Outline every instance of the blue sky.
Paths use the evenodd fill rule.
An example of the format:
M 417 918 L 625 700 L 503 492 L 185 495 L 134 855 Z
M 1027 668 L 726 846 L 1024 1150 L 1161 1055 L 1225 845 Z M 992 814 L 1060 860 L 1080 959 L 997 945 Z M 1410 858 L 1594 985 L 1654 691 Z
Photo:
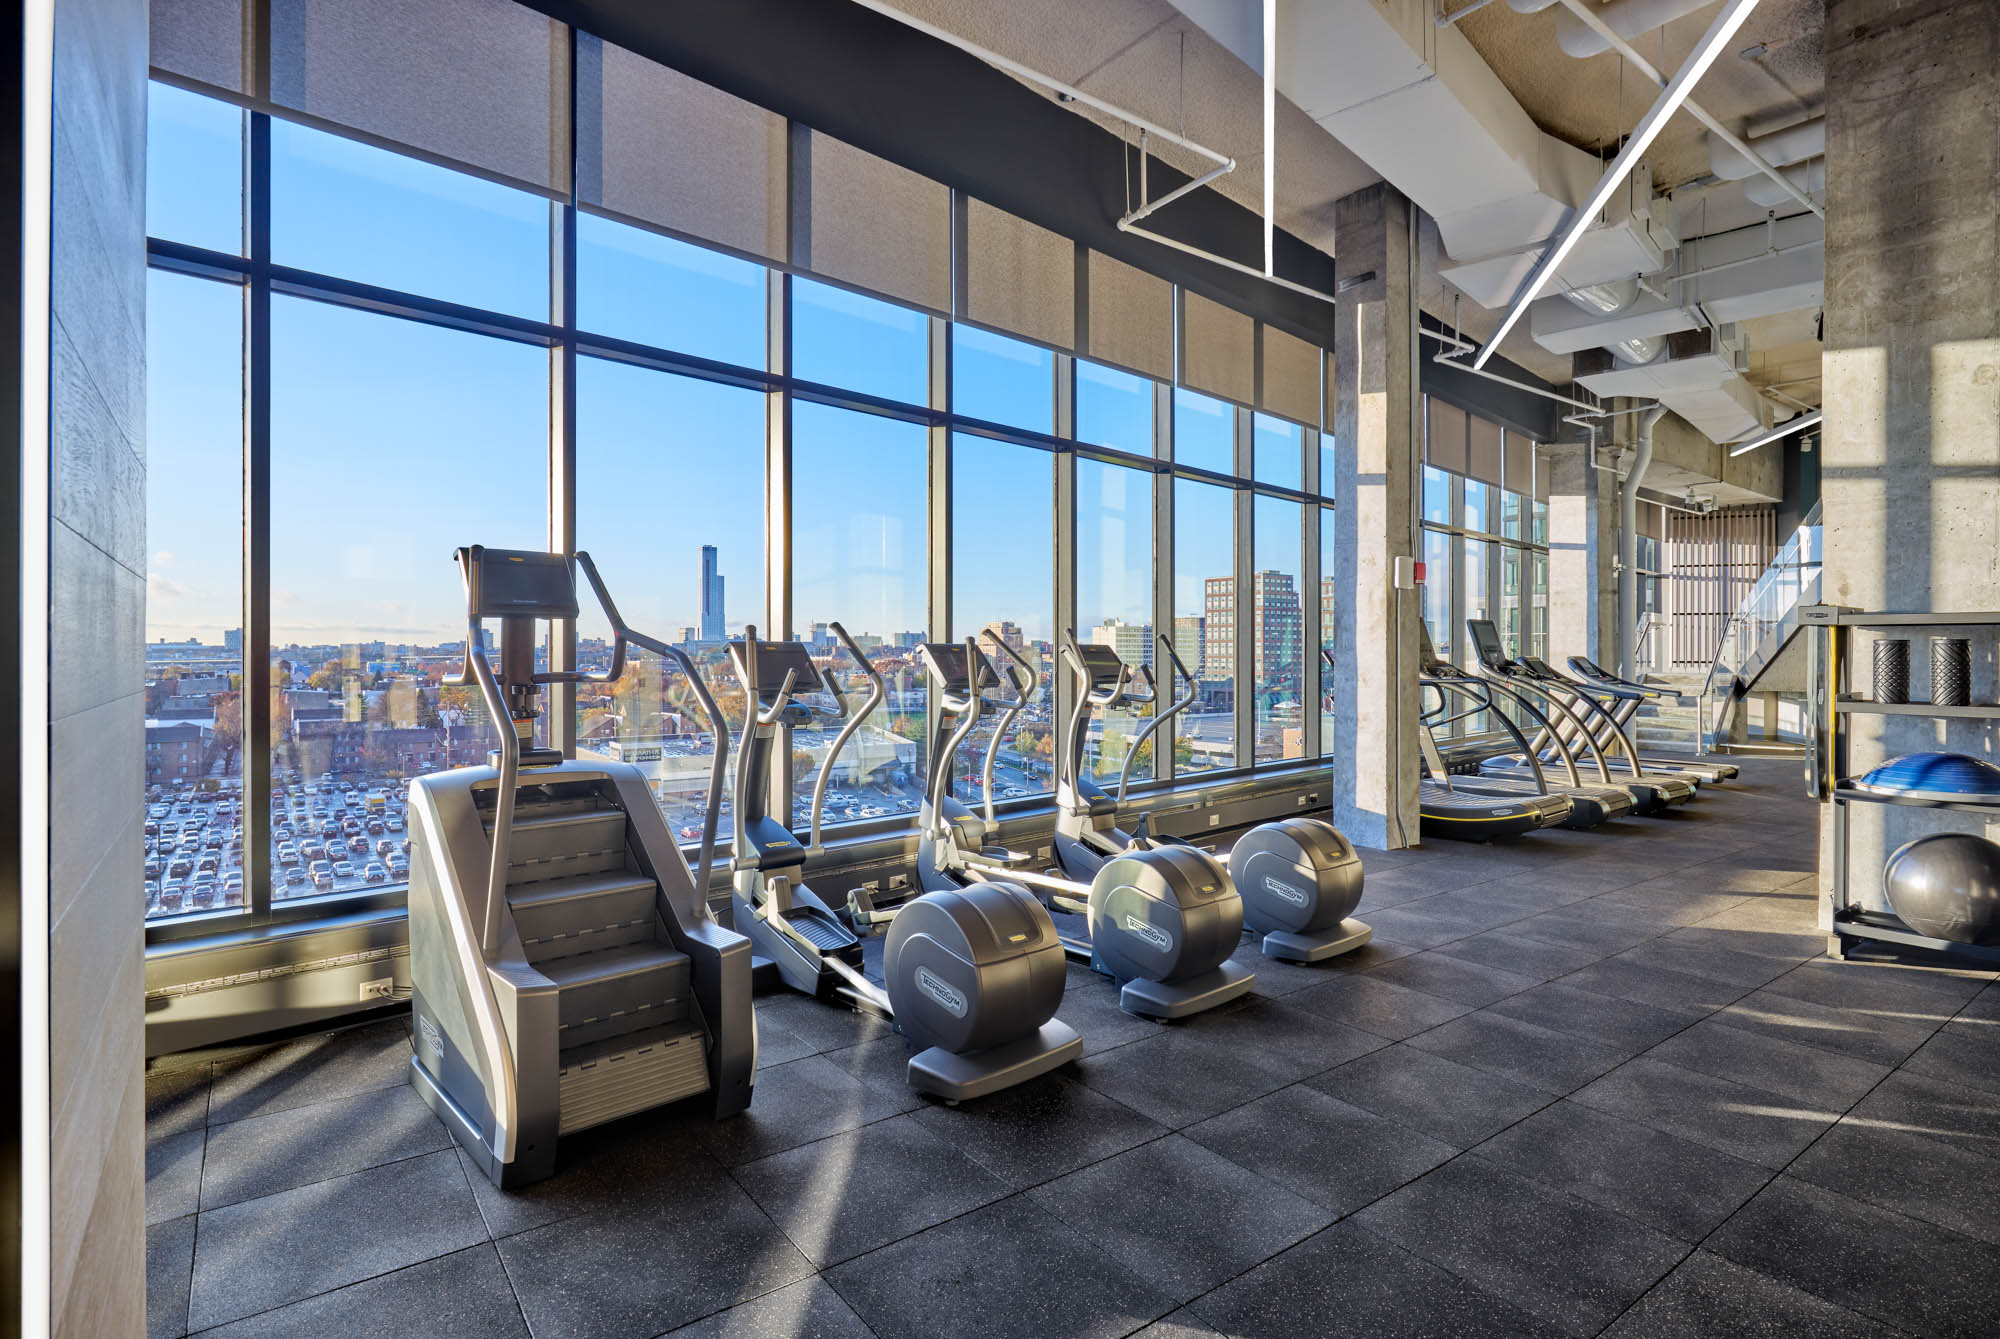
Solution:
M 547 546 L 549 355 L 546 349 L 279 295 L 273 302 L 273 618 L 275 642 L 455 640 L 462 618 L 454 545 Z M 698 622 L 700 546 L 718 546 L 730 629 L 764 618 L 766 395 L 585 357 L 578 362 L 577 530 L 633 625 L 671 639 Z M 304 127 L 273 120 L 273 254 L 279 263 L 543 321 L 550 317 L 548 201 Z M 234 286 L 153 271 L 149 291 L 149 638 L 216 640 L 240 622 L 241 294 Z M 839 617 L 853 633 L 922 631 L 928 619 L 927 431 L 917 424 L 800 401 L 793 403 L 794 626 Z M 578 221 L 578 322 L 585 330 L 740 365 L 765 365 L 765 287 L 762 267 L 587 214 Z M 953 445 L 957 632 L 1010 618 L 1038 638 L 1053 638 L 1053 455 L 963 434 Z M 154 235 L 229 252 L 241 250 L 241 112 L 158 84 L 152 88 L 148 225 Z M 924 315 L 801 278 L 793 282 L 793 371 L 803 378 L 912 404 L 927 399 L 929 335 Z M 1079 459 L 1079 622 L 1150 621 L 1152 479 L 1145 473 Z M 1042 432 L 1054 424 L 1053 358 L 1046 350 L 956 325 L 952 395 L 959 413 Z M 1152 453 L 1154 389 L 1143 377 L 1078 362 L 1077 437 L 1134 454 Z M 1177 489 L 1177 609 L 1199 611 L 1202 578 L 1231 571 L 1232 502 L 1226 490 L 1182 483 Z M 1232 409 L 1182 390 L 1173 409 L 1182 459 L 1221 472 L 1232 468 Z M 1298 485 L 1297 428 L 1258 416 L 1256 472 L 1268 481 Z

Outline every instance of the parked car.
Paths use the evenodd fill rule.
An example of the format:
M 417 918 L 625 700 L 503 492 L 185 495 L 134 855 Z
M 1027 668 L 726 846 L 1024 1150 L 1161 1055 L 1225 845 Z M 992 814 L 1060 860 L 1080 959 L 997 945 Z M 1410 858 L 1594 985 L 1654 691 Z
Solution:
M 353 864 L 345 860 L 340 860 L 333 865 L 333 874 L 336 879 L 351 879 L 355 877 L 357 872 Z
M 372 884 L 379 884 L 387 881 L 389 876 L 386 867 L 378 861 L 369 861 L 363 868 L 362 874 L 365 881 Z

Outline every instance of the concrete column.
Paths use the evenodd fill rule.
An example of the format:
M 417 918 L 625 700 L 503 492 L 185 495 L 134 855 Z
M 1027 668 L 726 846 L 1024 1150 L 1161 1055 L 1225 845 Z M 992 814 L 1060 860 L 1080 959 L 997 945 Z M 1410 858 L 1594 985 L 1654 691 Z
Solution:
M 1828 200 L 1823 378 L 1824 599 L 1858 608 L 1921 611 L 1991 610 L 2000 604 L 2000 237 L 1994 225 L 2000 185 L 2000 37 L 1990 0 L 1831 0 L 1826 23 Z M 1919 834 L 1968 824 L 1961 815 L 1855 805 L 1850 846 L 1852 892 L 1877 907 L 1885 854 Z M 1985 723 L 1959 720 L 1942 727 L 1920 717 L 1857 717 L 1851 765 L 1856 772 L 1903 751 L 1939 747 L 1991 758 L 1991 734 Z M 1996 701 L 1995 648 L 1992 632 L 1973 630 L 1974 702 Z M 1929 646 L 1920 639 L 1911 647 L 1915 676 L 1922 682 Z M 1856 636 L 1855 663 L 1865 667 L 1871 655 L 1866 636 Z M 1822 881 L 1831 881 L 1823 848 Z
M 1615 568 L 1617 517 L 1616 485 L 1608 476 L 1591 467 L 1589 449 L 1581 443 L 1553 448 L 1549 514 L 1550 577 L 1550 653 L 1557 668 L 1570 655 L 1586 655 L 1607 666 L 1615 654 L 1616 597 Z
M 1396 559 L 1414 557 L 1413 481 L 1416 476 L 1415 298 L 1411 204 L 1384 183 L 1337 201 L 1335 216 L 1342 275 L 1354 285 L 1339 296 L 1328 417 L 1335 433 L 1336 539 L 1333 568 L 1346 616 L 1339 620 L 1330 689 L 1336 715 L 1334 820 L 1350 840 L 1364 845 L 1394 847 L 1418 841 L 1415 657 L 1418 608 L 1415 591 L 1395 588 Z

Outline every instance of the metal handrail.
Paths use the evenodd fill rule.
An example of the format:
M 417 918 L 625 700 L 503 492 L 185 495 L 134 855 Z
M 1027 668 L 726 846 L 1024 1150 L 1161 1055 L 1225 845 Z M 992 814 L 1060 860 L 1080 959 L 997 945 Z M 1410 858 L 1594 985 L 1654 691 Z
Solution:
M 1131 769 L 1141 748 L 1167 722 L 1184 711 L 1199 699 L 1199 687 L 1179 656 L 1167 634 L 1156 634 L 1160 648 L 1169 657 L 1168 692 L 1171 697 L 1175 673 L 1187 686 L 1187 695 L 1173 701 L 1165 711 L 1156 713 L 1129 746 L 1125 762 L 1120 771 L 1116 802 L 1122 807 L 1126 797 Z
M 1014 700 L 1005 706 L 991 733 L 982 768 L 981 778 L 984 818 L 990 826 L 995 820 L 992 778 L 998 747 L 1018 717 L 1039 695 L 1039 674 L 1020 653 L 989 629 L 984 634 L 1012 663 L 1007 673 L 1014 686 Z M 976 638 L 967 637 L 968 679 L 975 716 L 978 709 L 982 671 L 991 669 L 989 663 L 978 650 Z
M 829 624 L 829 628 L 870 681 L 870 695 L 858 713 L 849 713 L 845 693 L 830 669 L 824 673 L 840 706 L 844 723 L 821 763 L 812 798 L 809 849 L 815 853 L 822 849 L 820 839 L 824 797 L 829 781 L 833 764 L 851 737 L 886 697 L 886 681 L 837 620 Z

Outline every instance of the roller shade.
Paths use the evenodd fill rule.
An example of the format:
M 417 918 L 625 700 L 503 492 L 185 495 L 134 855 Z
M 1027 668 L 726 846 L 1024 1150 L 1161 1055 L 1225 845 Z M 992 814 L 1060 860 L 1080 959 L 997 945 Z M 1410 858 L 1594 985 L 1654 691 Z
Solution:
M 1268 325 L 1260 326 L 1262 384 L 1259 389 L 1258 407 L 1293 420 L 1316 426 L 1320 424 L 1319 408 L 1321 399 L 1319 372 L 1322 351 L 1308 342 Z
M 268 28 L 259 36 L 244 0 L 160 0 L 151 10 L 151 63 L 166 74 L 207 86 L 251 107 L 290 113 L 555 197 L 569 192 L 569 47 L 567 26 L 510 0 L 268 0 Z M 268 99 L 251 73 L 261 66 L 268 72 Z
M 1534 444 L 1530 439 L 1510 430 L 1506 435 L 1503 484 L 1507 490 L 1522 494 L 1530 494 L 1534 486 Z
M 773 261 L 786 260 L 787 184 L 786 119 L 593 36 L 577 34 L 577 195 L 582 204 Z
M 974 199 L 966 200 L 965 268 L 966 282 L 962 315 L 970 321 L 1060 349 L 1074 347 L 1076 245 L 1066 238 Z
M 1182 384 L 1192 389 L 1243 404 L 1255 403 L 1255 322 L 1249 317 L 1184 289 L 1182 304 Z
M 816 131 L 810 138 L 810 238 L 808 267 L 816 274 L 948 315 L 951 303 L 951 226 L 949 188 Z
M 1638 528 L 1640 536 L 1657 540 L 1662 537 L 1664 508 L 1654 504 L 1646 504 L 1637 509 Z
M 1470 418 L 1469 453 L 1467 475 L 1498 487 L 1502 480 L 1502 429 L 1495 423 L 1475 416 Z
M 1462 475 L 1467 470 L 1467 417 L 1464 412 L 1435 398 L 1427 399 L 1427 427 L 1425 449 L 1425 461 L 1434 467 Z
M 150 62 L 155 70 L 227 92 L 241 94 L 249 90 L 246 24 L 242 0 L 154 0 L 150 7 Z
M 1096 251 L 1087 255 L 1088 357 L 1163 381 L 1171 381 L 1174 375 L 1173 318 L 1173 286 L 1168 282 Z
M 1545 503 L 1550 499 L 1550 483 L 1553 461 L 1548 449 L 1537 444 L 1533 449 L 1534 455 L 1534 498 L 1538 501 Z

